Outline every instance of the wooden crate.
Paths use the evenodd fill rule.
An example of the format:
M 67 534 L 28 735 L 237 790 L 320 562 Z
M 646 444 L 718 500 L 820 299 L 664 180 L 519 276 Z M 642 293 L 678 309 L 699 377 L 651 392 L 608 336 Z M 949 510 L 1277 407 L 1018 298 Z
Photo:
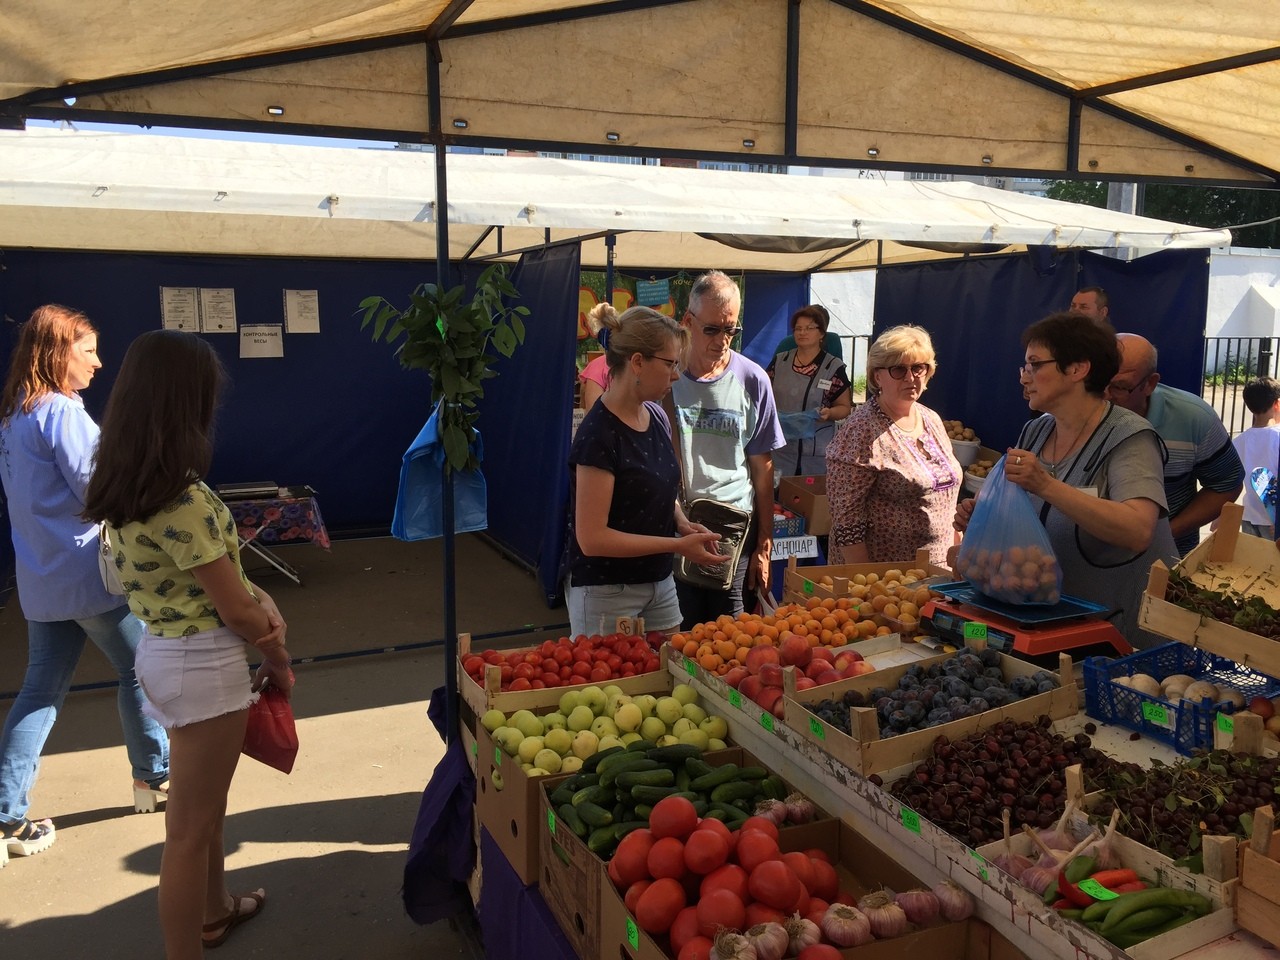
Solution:
M 1059 654 L 1059 687 L 1051 692 L 1031 696 L 1002 708 L 989 710 L 974 716 L 881 740 L 875 708 L 850 709 L 851 735 L 827 723 L 807 709 L 807 704 L 840 697 L 846 690 L 857 690 L 864 694 L 879 686 L 893 688 L 911 665 L 903 665 L 784 696 L 784 722 L 787 727 L 818 743 L 838 761 L 864 776 L 890 770 L 920 761 L 928 756 L 933 742 L 938 736 L 959 739 L 1008 719 L 1020 722 L 1046 715 L 1058 720 L 1078 713 L 1078 696 L 1069 655 Z M 1018 675 L 1030 675 L 1043 668 L 1020 659 L 1001 654 L 1001 668 L 1006 681 Z M 922 666 L 945 662 L 949 654 L 916 661 Z
M 945 577 L 950 579 L 954 576 L 950 570 L 930 563 L 928 551 L 923 549 L 918 551 L 914 559 L 894 563 L 864 564 L 851 564 L 799 567 L 794 558 L 790 558 L 784 573 L 783 603 L 806 603 L 812 596 L 822 599 L 848 597 L 847 586 L 843 589 L 836 589 L 820 582 L 824 576 L 848 580 L 859 574 L 875 573 L 879 576 L 892 569 L 923 569 L 928 577 Z
M 1242 846 L 1240 853 L 1240 886 L 1236 897 L 1235 918 L 1240 927 L 1253 933 L 1280 949 L 1280 832 L 1275 829 L 1274 808 L 1270 805 L 1255 812 L 1253 833 L 1250 843 Z
M 1186 556 L 1175 568 L 1200 586 L 1222 589 L 1226 585 L 1243 594 L 1259 596 L 1274 608 L 1280 609 L 1280 553 L 1272 541 L 1243 534 L 1240 530 L 1241 506 L 1229 503 L 1223 510 L 1218 530 Z M 1157 561 L 1152 568 L 1146 590 L 1141 599 L 1139 624 L 1146 630 L 1214 653 L 1273 677 L 1280 677 L 1280 643 L 1191 611 L 1165 600 L 1170 571 L 1163 562 Z
M 471 653 L 471 639 L 469 634 L 463 633 L 458 636 L 458 657 L 455 665 L 459 695 L 466 707 L 474 716 L 473 732 L 477 732 L 479 718 L 490 709 L 498 709 L 508 715 L 523 708 L 542 713 L 557 704 L 564 693 L 572 690 L 579 691 L 587 687 L 615 685 L 624 693 L 631 695 L 649 693 L 662 695 L 670 692 L 671 686 L 665 662 L 670 646 L 664 643 L 659 651 L 660 663 L 658 669 L 647 673 L 597 683 L 587 682 L 580 684 L 521 691 L 501 691 L 500 667 L 492 664 L 486 666 L 484 687 L 476 683 L 462 668 L 463 659 Z

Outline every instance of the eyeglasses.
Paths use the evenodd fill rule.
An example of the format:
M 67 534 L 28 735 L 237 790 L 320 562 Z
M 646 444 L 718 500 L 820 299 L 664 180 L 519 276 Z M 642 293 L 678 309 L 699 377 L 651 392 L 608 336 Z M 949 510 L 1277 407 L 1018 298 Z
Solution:
M 887 371 L 892 379 L 901 381 L 904 380 L 909 372 L 912 376 L 918 378 L 927 376 L 931 369 L 931 364 L 925 363 L 915 363 L 910 365 L 906 365 L 900 364 L 882 368 Z
M 714 338 L 722 335 L 732 340 L 739 334 L 742 328 L 738 326 L 702 325 L 701 330 L 703 335 L 709 338 Z
M 1019 375 L 1033 376 L 1041 366 L 1056 362 L 1056 359 L 1050 359 L 1033 361 L 1029 361 L 1018 366 Z
M 679 363 L 679 359 L 672 359 L 660 356 L 661 355 L 650 355 L 649 359 L 659 360 L 667 364 L 671 371 L 676 371 Z
M 1113 382 L 1107 385 L 1106 390 L 1113 394 L 1128 395 L 1139 389 L 1147 379 L 1145 377 L 1133 386 L 1124 386 Z
M 798 325 L 793 328 L 793 333 L 807 333 L 820 332 L 822 328 L 815 326 L 802 326 Z

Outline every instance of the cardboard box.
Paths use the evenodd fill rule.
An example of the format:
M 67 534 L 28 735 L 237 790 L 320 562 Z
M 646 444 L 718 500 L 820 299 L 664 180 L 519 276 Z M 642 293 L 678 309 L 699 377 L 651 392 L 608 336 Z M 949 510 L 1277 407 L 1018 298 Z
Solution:
M 949 581 L 954 579 L 954 575 L 947 568 L 930 564 L 928 550 L 917 550 L 916 558 L 893 563 L 863 564 L 850 564 L 800 567 L 792 557 L 784 571 L 783 601 L 791 603 L 805 603 L 812 597 L 823 599 L 849 597 L 847 584 L 836 584 L 836 580 L 847 581 L 860 574 L 874 573 L 881 577 L 889 570 L 919 569 L 925 572 L 926 578 L 941 577 Z M 830 577 L 834 583 L 829 585 L 822 582 L 824 577 Z
M 978 715 L 881 740 L 875 708 L 857 708 L 850 710 L 851 735 L 827 723 L 807 709 L 807 704 L 840 697 L 845 691 L 853 689 L 865 694 L 876 687 L 894 688 L 911 665 L 892 667 L 859 677 L 808 689 L 784 697 L 784 724 L 816 743 L 851 770 L 867 776 L 918 762 L 929 755 L 933 741 L 940 735 L 956 740 L 981 730 L 985 730 L 1006 719 L 1018 721 L 1032 720 L 1044 714 L 1058 720 L 1078 713 L 1078 695 L 1069 655 L 1059 654 L 1059 687 L 1051 692 L 1031 696 L 1002 708 L 989 710 Z M 1006 680 L 1019 675 L 1032 675 L 1042 667 L 1002 653 L 1000 666 Z M 923 667 L 944 662 L 950 656 L 943 655 L 917 661 Z
M 1258 596 L 1275 609 L 1280 609 L 1280 554 L 1272 541 L 1246 535 L 1240 532 L 1241 506 L 1229 503 L 1223 510 L 1218 530 L 1189 553 L 1175 569 L 1199 586 L 1219 590 L 1229 589 L 1247 596 Z M 1144 629 L 1227 658 L 1271 677 L 1280 677 L 1280 642 L 1201 615 L 1165 599 L 1170 573 L 1164 563 L 1157 561 L 1152 567 L 1147 588 L 1141 600 L 1139 623 Z
M 842 888 L 860 896 L 886 886 L 896 891 L 921 887 L 921 882 L 851 827 L 838 820 L 827 820 L 781 831 L 778 843 L 784 852 L 814 848 L 824 849 L 836 864 Z M 848 960 L 903 960 L 925 958 L 929 960 L 966 960 L 970 943 L 966 922 L 933 926 L 900 937 L 840 951 Z M 605 875 L 600 899 L 601 919 L 600 953 L 579 956 L 628 958 L 632 960 L 671 960 L 666 937 L 655 938 L 639 929 L 623 902 L 622 895 Z M 987 960 L 989 953 L 984 949 L 980 960 Z
M 778 486 L 777 500 L 785 508 L 806 518 L 806 529 L 809 534 L 821 536 L 829 533 L 831 528 L 831 520 L 826 490 L 826 475 L 797 477 L 783 477 Z

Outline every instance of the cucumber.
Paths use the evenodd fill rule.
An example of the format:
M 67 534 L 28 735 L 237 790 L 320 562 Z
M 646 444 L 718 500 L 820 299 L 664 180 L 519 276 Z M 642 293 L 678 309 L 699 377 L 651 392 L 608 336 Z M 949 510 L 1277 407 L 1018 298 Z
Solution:
M 738 779 L 751 780 L 762 780 L 769 776 L 769 772 L 765 768 L 757 766 L 747 766 L 740 769 L 738 775 Z
M 762 797 L 777 800 L 783 800 L 787 795 L 787 788 L 781 777 L 775 774 L 767 777 L 759 782 Z
M 652 786 L 673 786 L 675 781 L 675 774 L 671 769 L 661 767 L 650 770 L 628 770 L 619 774 L 616 781 L 619 788 L 631 789 L 639 785 Z
M 550 794 L 549 799 L 553 807 L 557 807 L 561 805 L 570 803 L 573 794 L 577 789 L 574 785 L 574 778 L 572 777 L 559 784 Z
M 706 792 L 716 787 L 736 779 L 739 769 L 735 763 L 727 763 L 721 766 L 714 768 L 711 772 L 693 779 L 690 784 L 690 788 L 696 792 Z
M 709 798 L 714 803 L 724 804 L 739 801 L 743 801 L 757 797 L 759 793 L 759 786 L 756 782 L 735 780 L 715 787 L 711 790 Z
M 674 765 L 682 763 L 691 757 L 700 758 L 702 753 L 700 749 L 690 744 L 677 744 L 661 747 L 655 747 L 647 751 L 645 755 L 650 759 L 656 760 L 660 763 Z
M 707 801 L 703 799 L 692 800 L 697 817 L 702 817 L 706 815 L 709 805 Z
M 642 739 L 634 741 L 625 748 L 628 751 L 646 753 L 651 749 L 655 749 L 657 745 L 654 741 Z
M 627 769 L 633 764 L 650 762 L 643 752 L 623 750 L 612 754 L 604 759 L 597 767 L 595 772 L 603 777 L 612 771 L 617 770 Z
M 583 802 L 574 807 L 582 821 L 589 827 L 596 828 L 608 826 L 614 823 L 614 818 L 611 812 L 595 803 Z
M 609 859 L 617 843 L 614 825 L 606 825 L 592 830 L 587 839 L 587 845 L 589 850 L 603 859 Z
M 620 840 L 629 833 L 637 829 L 647 828 L 649 824 L 647 820 L 637 820 L 620 821 L 614 825 L 614 832 L 616 839 Z
M 676 775 L 675 785 L 681 791 L 688 791 L 691 778 L 689 772 L 684 765 L 679 765 L 675 771 Z
M 557 810 L 557 815 L 579 838 L 586 838 L 590 832 L 588 827 L 571 804 L 563 803 Z
M 703 759 L 690 757 L 686 759 L 684 763 L 685 768 L 691 778 L 699 777 L 711 773 L 715 768 L 708 764 Z
M 653 808 L 652 804 L 637 803 L 634 809 L 636 817 L 644 820 L 646 826 L 648 825 L 648 821 Z
M 601 784 L 605 786 L 612 786 L 621 774 L 629 772 L 654 771 L 661 768 L 660 764 L 638 754 L 624 754 L 624 760 L 613 764 L 601 774 Z M 671 777 L 674 781 L 674 773 Z
M 706 816 L 712 818 L 720 820 L 732 829 L 738 826 L 748 818 L 748 814 L 730 805 L 710 804 L 706 812 Z
M 573 794 L 570 803 L 576 808 L 586 801 L 599 805 L 613 800 L 614 796 L 612 790 L 602 785 L 595 785 L 582 788 Z
M 631 796 L 635 801 L 641 803 L 654 804 L 667 797 L 679 793 L 678 787 L 674 785 L 668 786 L 661 786 L 645 784 L 637 784 L 630 789 Z
M 595 772 L 597 767 L 600 762 L 608 757 L 618 753 L 624 752 L 625 748 L 621 747 L 611 747 L 591 755 L 583 760 L 580 770 L 581 773 L 588 774 Z

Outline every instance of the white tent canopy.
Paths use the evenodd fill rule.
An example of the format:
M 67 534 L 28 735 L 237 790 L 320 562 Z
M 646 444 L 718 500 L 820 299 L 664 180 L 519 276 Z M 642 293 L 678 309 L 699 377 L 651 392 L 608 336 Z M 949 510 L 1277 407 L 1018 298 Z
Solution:
M 1145 0 L 1084 4 L 1071 0 L 319 0 L 218 0 L 96 0 L 89 16 L 83 0 L 6 0 L 0 12 L 0 123 L 43 117 L 456 143 L 901 169 L 963 169 L 1012 175 L 1195 180 L 1273 186 L 1280 181 L 1280 40 L 1275 5 L 1267 0 Z
M 1190 227 L 959 182 L 929 182 L 760 174 L 500 156 L 450 155 L 448 209 L 451 259 L 497 254 L 500 250 L 509 251 L 584 235 L 583 264 L 601 266 L 606 261 L 602 231 L 617 231 L 617 263 L 637 267 L 701 269 L 711 265 L 744 270 L 846 269 L 945 255 L 955 245 L 1011 250 L 1030 245 L 1099 248 L 1126 246 L 1142 251 L 1227 245 L 1230 232 Z M 425 152 L 297 146 L 258 142 L 34 129 L 23 133 L 0 133 L 0 246 L 262 256 L 427 259 L 435 255 L 435 156 Z M 764 239 L 774 248 L 790 241 L 801 253 L 739 249 Z M 731 235 L 739 239 L 732 247 L 705 235 Z

